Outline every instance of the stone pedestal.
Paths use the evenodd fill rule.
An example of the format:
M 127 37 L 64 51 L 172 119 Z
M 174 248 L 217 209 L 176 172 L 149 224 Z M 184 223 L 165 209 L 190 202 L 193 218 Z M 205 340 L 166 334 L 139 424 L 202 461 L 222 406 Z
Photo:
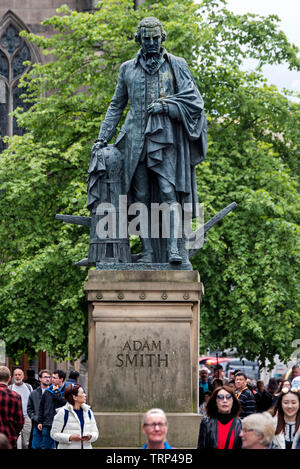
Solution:
M 89 306 L 89 400 L 97 419 L 101 436 L 96 445 L 97 447 L 138 448 L 145 442 L 141 429 L 141 419 L 144 412 L 154 407 L 162 408 L 167 414 L 169 422 L 168 440 L 177 448 L 196 447 L 200 420 L 197 413 L 198 387 L 199 308 L 203 289 L 198 272 L 188 271 L 95 271 L 89 271 L 88 281 L 85 285 Z

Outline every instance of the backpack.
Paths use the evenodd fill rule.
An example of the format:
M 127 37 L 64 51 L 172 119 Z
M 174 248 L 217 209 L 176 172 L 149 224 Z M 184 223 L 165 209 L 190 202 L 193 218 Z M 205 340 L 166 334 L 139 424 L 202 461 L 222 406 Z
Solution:
M 64 430 L 68 420 L 69 414 L 68 408 L 67 410 L 65 407 L 64 412 L 64 422 L 61 432 L 62 434 Z M 89 408 L 88 413 L 90 421 L 91 419 L 91 412 Z M 57 449 L 59 442 L 56 442 L 55 447 L 56 445 L 56 449 Z M 81 444 L 83 448 L 83 441 Z

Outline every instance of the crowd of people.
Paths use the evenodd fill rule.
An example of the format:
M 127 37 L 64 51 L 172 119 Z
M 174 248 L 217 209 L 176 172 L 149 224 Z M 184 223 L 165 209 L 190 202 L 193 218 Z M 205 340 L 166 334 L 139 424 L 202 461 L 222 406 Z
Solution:
M 90 406 L 86 404 L 86 396 L 84 388 L 78 381 L 79 375 L 78 371 L 71 371 L 67 381 L 65 371 L 57 369 L 51 374 L 49 370 L 44 369 L 39 372 L 39 380 L 35 379 L 34 373 L 27 373 L 28 379 L 24 380 L 24 371 L 20 368 L 14 368 L 12 376 L 14 384 L 9 384 L 11 380 L 10 370 L 5 366 L 0 366 L 0 449 L 42 449 L 46 450 L 59 449 L 92 449 L 92 443 L 98 439 L 99 434 L 95 418 Z
M 199 371 L 199 412 L 203 417 L 201 421 L 198 442 L 198 449 L 300 449 L 300 369 L 298 365 L 293 366 L 290 378 L 286 379 L 271 378 L 266 386 L 262 380 L 255 381 L 250 379 L 239 369 L 231 373 L 230 379 L 226 378 L 221 363 L 210 370 L 204 366 Z
M 197 449 L 300 449 L 300 366 L 293 366 L 291 377 L 287 380 L 271 378 L 266 388 L 262 380 L 255 382 L 251 380 L 240 370 L 235 370 L 229 379 L 225 378 L 222 366 L 218 364 L 212 372 L 206 367 L 201 368 L 199 374 L 199 412 L 202 416 L 199 432 Z M 84 388 L 79 382 L 79 372 L 71 371 L 67 381 L 65 371 L 55 369 L 52 374 L 46 369 L 40 371 L 38 380 L 29 374 L 25 381 L 22 368 L 14 368 L 12 376 L 8 367 L 0 366 L 0 449 L 90 449 L 99 436 L 97 425 L 92 409 L 86 402 L 86 394 Z M 153 408 L 144 414 L 142 422 L 142 431 L 147 440 L 142 449 L 168 449 L 173 448 L 167 441 L 168 424 L 165 412 L 161 409 Z

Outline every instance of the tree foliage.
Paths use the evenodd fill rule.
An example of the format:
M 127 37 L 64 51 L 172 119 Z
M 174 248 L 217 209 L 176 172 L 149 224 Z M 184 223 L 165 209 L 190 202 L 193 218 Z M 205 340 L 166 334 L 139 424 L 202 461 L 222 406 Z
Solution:
M 278 28 L 279 20 L 276 16 L 236 15 L 227 10 L 225 0 L 204 0 L 199 6 L 188 0 L 149 1 L 135 11 L 128 0 L 102 0 L 93 14 L 76 12 L 62 6 L 57 15 L 43 22 L 55 30 L 51 38 L 24 33 L 26 37 L 54 59 L 45 64 L 35 64 L 23 80 L 27 98 L 33 105 L 28 111 L 16 110 L 18 123 L 28 131 L 22 136 L 14 136 L 0 158 L 1 202 L 0 330 L 9 354 L 16 356 L 22 351 L 34 354 L 42 348 L 60 359 L 78 357 L 86 350 L 87 310 L 83 288 L 88 269 L 74 266 L 75 261 L 87 256 L 89 236 L 84 227 L 62 224 L 54 219 L 56 213 L 86 215 L 86 180 L 91 148 L 115 88 L 120 64 L 136 55 L 138 47 L 133 39 L 138 21 L 145 16 L 158 16 L 167 31 L 166 50 L 186 59 L 204 98 L 209 126 L 208 158 L 198 167 L 198 188 L 200 201 L 204 203 L 206 220 L 232 201 L 238 202 L 238 208 L 208 233 L 208 241 L 193 259 L 193 265 L 200 273 L 206 291 L 201 308 L 201 347 L 236 348 L 239 354 L 251 358 L 259 357 L 262 363 L 278 354 L 284 361 L 291 355 L 293 342 L 299 332 L 299 105 L 266 84 L 261 71 L 262 65 L 288 62 L 290 69 L 299 69 L 298 51 Z M 241 62 L 248 57 L 259 59 L 256 71 L 242 71 Z

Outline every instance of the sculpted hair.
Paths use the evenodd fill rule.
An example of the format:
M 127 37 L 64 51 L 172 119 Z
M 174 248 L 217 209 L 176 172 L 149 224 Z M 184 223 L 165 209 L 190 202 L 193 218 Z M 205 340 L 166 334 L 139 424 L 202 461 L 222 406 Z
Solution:
M 208 417 L 216 417 L 218 412 L 217 404 L 216 403 L 217 395 L 219 391 L 224 390 L 229 394 L 232 396 L 233 403 L 231 411 L 231 413 L 234 417 L 238 417 L 239 413 L 240 413 L 241 405 L 237 398 L 236 397 L 233 390 L 230 387 L 226 386 L 220 386 L 215 389 L 212 394 L 208 401 L 207 406 L 206 408 Z
M 262 435 L 261 442 L 262 445 L 266 446 L 270 445 L 274 437 L 275 433 L 273 418 L 271 416 L 267 411 L 262 413 L 255 413 L 250 415 L 246 417 L 242 420 L 242 429 L 248 430 L 251 429 L 257 433 Z
M 166 40 L 166 33 L 159 19 L 158 19 L 154 17 L 147 17 L 145 18 L 139 22 L 136 33 L 134 34 L 135 40 L 136 42 L 141 43 L 141 31 L 142 27 L 149 28 L 159 27 L 161 32 L 161 40 L 162 42 Z

